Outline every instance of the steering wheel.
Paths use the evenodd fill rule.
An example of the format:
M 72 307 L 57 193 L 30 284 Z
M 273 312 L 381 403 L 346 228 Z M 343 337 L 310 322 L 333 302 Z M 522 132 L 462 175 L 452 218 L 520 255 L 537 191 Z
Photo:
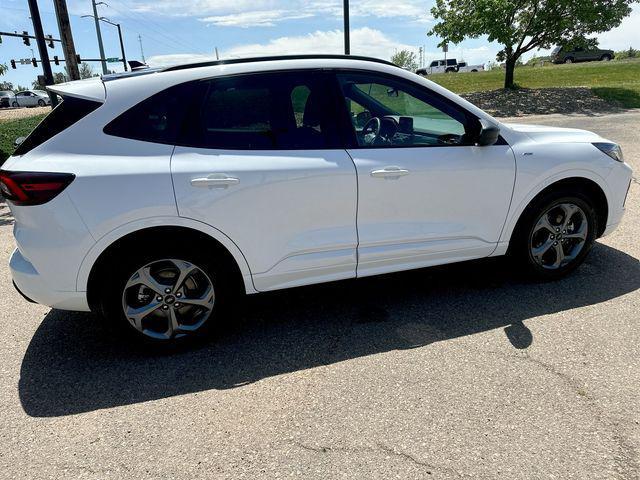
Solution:
M 459 144 L 461 140 L 461 136 L 460 135 L 452 134 L 445 134 L 437 137 L 438 143 L 438 144 L 447 145 L 454 145 Z
M 367 121 L 362 130 L 363 142 L 366 145 L 374 145 L 379 142 L 380 139 L 381 121 L 379 117 L 373 117 Z

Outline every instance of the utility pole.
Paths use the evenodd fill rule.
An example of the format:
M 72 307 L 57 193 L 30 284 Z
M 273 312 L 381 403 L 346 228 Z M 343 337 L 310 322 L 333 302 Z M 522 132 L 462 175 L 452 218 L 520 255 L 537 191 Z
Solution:
M 146 62 L 143 50 L 142 39 L 140 34 L 139 33 L 138 38 L 140 46 L 141 55 L 142 59 L 142 63 L 146 64 Z
M 343 5 L 344 27 L 344 45 L 345 55 L 350 55 L 350 37 L 349 14 L 349 0 L 343 0 Z
M 80 76 L 77 59 L 70 23 L 66 0 L 54 0 L 54 3 L 56 14 L 65 61 L 67 74 L 70 80 L 79 80 Z
M 105 56 L 100 27 L 99 22 L 99 18 L 97 14 L 97 4 L 95 0 L 91 0 L 92 2 L 93 12 L 98 42 L 100 56 L 103 74 L 106 75 L 108 72 L 106 64 Z M 99 2 L 97 3 L 101 4 L 104 2 Z
M 124 46 L 121 28 L 121 24 L 112 22 L 105 17 L 101 17 L 98 19 L 104 22 L 117 27 L 118 31 L 120 45 L 121 51 L 122 60 L 124 68 L 124 71 L 128 71 Z
M 45 85 L 53 85 L 54 83 L 52 71 L 47 50 L 46 42 L 41 21 L 39 9 L 37 4 L 37 0 L 28 0 L 30 12 L 34 28 L 34 32 L 39 52 L 45 79 Z M 52 106 L 57 106 L 57 96 L 49 91 Z

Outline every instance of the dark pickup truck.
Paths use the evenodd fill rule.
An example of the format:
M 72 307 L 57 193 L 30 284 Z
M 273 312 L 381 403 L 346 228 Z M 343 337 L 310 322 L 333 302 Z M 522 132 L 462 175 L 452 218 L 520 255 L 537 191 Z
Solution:
M 569 63 L 591 61 L 608 61 L 614 58 L 614 50 L 591 49 L 578 47 L 574 49 L 566 49 L 562 47 L 555 47 L 551 53 L 551 59 L 555 64 L 564 63 Z

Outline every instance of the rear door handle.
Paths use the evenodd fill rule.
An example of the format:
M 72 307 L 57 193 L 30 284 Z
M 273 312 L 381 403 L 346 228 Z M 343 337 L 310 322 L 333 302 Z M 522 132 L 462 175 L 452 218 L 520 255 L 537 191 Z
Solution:
M 375 178 L 392 178 L 396 179 L 402 176 L 410 175 L 410 171 L 396 166 L 390 166 L 382 169 L 370 171 L 370 175 Z
M 226 188 L 230 186 L 236 185 L 240 183 L 239 179 L 234 177 L 228 176 L 225 174 L 219 173 L 215 173 L 207 176 L 208 177 L 196 178 L 191 180 L 191 185 L 195 187 L 220 188 Z

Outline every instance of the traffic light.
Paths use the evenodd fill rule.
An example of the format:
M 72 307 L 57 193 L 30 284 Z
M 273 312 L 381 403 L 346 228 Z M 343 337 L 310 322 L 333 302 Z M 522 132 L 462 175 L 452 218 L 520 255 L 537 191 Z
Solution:
M 16 69 L 16 64 L 15 60 L 11 59 L 10 62 L 10 64 L 12 69 Z
M 54 44 L 52 35 L 47 35 L 48 42 L 47 43 L 48 47 L 50 48 L 54 48 Z
M 55 65 L 59 65 L 60 63 L 59 64 L 59 59 L 57 55 L 56 54 L 53 58 L 54 62 Z
M 31 59 L 31 62 L 34 67 L 37 67 L 38 65 L 36 58 L 35 57 Z
M 23 31 L 23 42 L 26 46 L 30 46 L 30 40 L 28 35 L 29 35 L 27 31 Z
M 81 58 L 79 54 L 76 54 L 76 59 L 77 63 L 81 63 Z

